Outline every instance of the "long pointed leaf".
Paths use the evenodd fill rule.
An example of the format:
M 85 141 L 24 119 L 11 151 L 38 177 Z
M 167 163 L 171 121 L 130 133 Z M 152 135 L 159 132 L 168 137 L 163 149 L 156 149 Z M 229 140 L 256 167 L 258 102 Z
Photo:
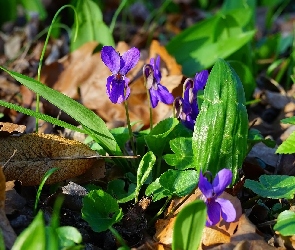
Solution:
M 229 168 L 233 173 L 233 184 L 237 176 L 238 170 L 241 166 L 247 151 L 248 120 L 245 102 L 244 90 L 239 78 L 230 65 L 220 58 L 214 66 L 208 79 L 204 93 L 204 100 L 202 104 L 201 110 L 196 120 L 195 129 L 193 136 L 193 150 L 195 157 L 195 161 L 197 170 L 203 169 L 203 171 L 209 170 L 214 177 L 222 168 Z
M 95 133 L 96 138 L 104 149 L 111 154 L 122 155 L 122 153 L 112 134 L 110 133 L 103 120 L 93 112 L 74 100 L 67 96 L 55 90 L 50 88 L 43 84 L 33 79 L 23 75 L 16 72 L 10 71 L 2 67 L 0 68 L 6 72 L 18 81 L 53 104 L 57 107 L 65 112 L 82 125 L 82 126 L 91 130 Z
M 63 121 L 41 113 L 22 107 L 18 105 L 7 102 L 0 100 L 0 106 L 3 106 L 7 108 L 12 109 L 16 111 L 20 112 L 26 115 L 32 116 L 48 122 L 52 124 L 66 128 L 82 133 L 86 133 L 86 131 Z

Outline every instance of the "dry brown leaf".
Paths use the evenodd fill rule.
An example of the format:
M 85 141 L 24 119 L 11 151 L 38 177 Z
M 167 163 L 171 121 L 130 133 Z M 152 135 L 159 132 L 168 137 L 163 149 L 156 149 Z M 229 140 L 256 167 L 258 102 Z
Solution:
M 2 167 L 0 167 L 0 229 L 2 232 L 5 244 L 5 246 L 10 250 L 16 238 L 16 235 L 11 227 L 7 218 L 6 217 L 4 208 L 5 202 L 5 188 L 6 190 L 5 181 L 5 177 L 2 170 Z
M 207 246 L 211 246 L 217 244 L 225 243 L 229 243 L 231 238 L 235 231 L 239 222 L 239 219 L 242 213 L 241 203 L 240 203 L 239 199 L 225 192 L 219 197 L 229 200 L 233 205 L 236 211 L 237 215 L 235 221 L 230 223 L 225 222 L 222 218 L 218 224 L 212 227 L 204 227 L 202 235 L 202 241 L 203 245 Z M 167 219 L 158 220 L 155 225 L 156 231 L 154 238 L 162 244 L 168 245 L 172 245 L 172 239 L 174 222 L 177 214 L 185 205 L 194 200 L 199 199 L 201 192 L 199 189 L 196 189 L 194 193 L 173 213 L 174 217 Z M 174 199 L 171 203 L 168 209 L 166 214 L 170 212 L 172 208 L 179 204 L 185 197 L 178 199 Z
M 156 232 L 154 236 L 155 240 L 162 244 L 166 245 L 170 245 L 172 244 L 173 232 L 174 223 L 176 219 L 176 215 L 175 217 L 168 219 L 161 219 L 157 220 L 156 225 L 155 223 Z
M 95 163 L 97 159 L 90 158 L 86 158 L 97 154 L 88 147 L 88 146 L 77 141 L 69 140 L 59 136 L 47 134 L 26 134 L 18 137 L 13 136 L 5 138 L 0 138 L 0 163 L 4 166 L 3 171 L 7 180 L 13 180 L 17 179 L 21 181 L 23 185 L 38 185 L 47 171 L 52 168 L 56 167 L 60 169 L 52 175 L 47 181 L 47 184 L 61 181 L 81 175 Z
M 26 126 L 24 125 L 20 125 L 12 123 L 6 122 L 0 122 L 0 137 L 4 137 L 8 136 L 12 134 L 15 134 L 24 133 Z
M 239 220 L 242 214 L 242 209 L 240 201 L 238 198 L 231 195 L 225 192 L 224 191 L 220 197 L 229 200 L 233 205 L 236 211 L 236 220 L 233 222 L 229 223 L 225 221 L 221 218 L 220 222 L 214 226 L 212 227 L 205 227 L 203 230 L 202 241 L 203 245 L 207 246 L 211 246 L 217 244 L 230 242 L 231 237 L 234 233 L 239 223 Z

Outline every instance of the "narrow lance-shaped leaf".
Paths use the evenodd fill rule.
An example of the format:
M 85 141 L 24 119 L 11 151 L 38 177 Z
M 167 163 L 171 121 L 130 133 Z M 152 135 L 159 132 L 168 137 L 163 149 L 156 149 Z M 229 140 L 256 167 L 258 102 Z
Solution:
M 74 100 L 63 94 L 57 91 L 52 89 L 41 83 L 33 79 L 23 75 L 16 72 L 10 71 L 0 66 L 0 68 L 9 74 L 15 79 L 56 106 L 57 107 L 65 112 L 82 125 L 86 131 L 91 130 L 101 145 L 107 152 L 111 154 L 122 155 L 121 151 L 112 134 L 110 133 L 103 120 L 93 112 Z
M 177 216 L 174 226 L 173 232 L 173 236 L 172 249 L 175 250 L 193 250 L 198 249 L 202 236 L 202 232 L 205 225 L 206 220 L 207 212 L 206 206 L 204 202 L 200 200 L 197 200 L 190 203 L 183 208 Z
M 204 93 L 204 100 L 199 114 L 196 121 L 193 137 L 193 151 L 195 156 L 196 170 L 210 171 L 214 177 L 220 169 L 227 168 L 233 172 L 233 183 L 235 182 L 238 170 L 241 166 L 247 151 L 248 119 L 245 104 L 244 90 L 239 78 L 229 64 L 220 58 L 214 66 L 209 76 Z
M 136 202 L 138 201 L 138 197 L 140 189 L 144 183 L 147 179 L 152 170 L 154 165 L 156 161 L 156 158 L 152 151 L 148 151 L 143 157 L 139 165 L 139 167 L 137 171 L 137 185 L 135 191 L 135 196 Z
M 95 1 L 89 0 L 77 0 L 78 28 L 75 24 L 72 30 L 78 29 L 78 36 L 76 40 L 71 40 L 71 49 L 72 51 L 83 45 L 85 43 L 91 41 L 97 41 L 101 44 L 115 46 L 114 40 L 111 33 L 109 28 L 103 21 L 103 16 L 101 11 L 99 7 Z

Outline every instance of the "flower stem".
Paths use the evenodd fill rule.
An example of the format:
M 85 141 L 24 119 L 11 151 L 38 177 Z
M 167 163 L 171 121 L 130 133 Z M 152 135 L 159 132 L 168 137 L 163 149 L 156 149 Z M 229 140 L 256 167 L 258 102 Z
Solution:
M 128 0 L 123 0 L 117 9 L 111 21 L 110 28 L 110 32 L 113 33 L 113 32 L 116 22 L 118 16 L 123 9 L 126 4 L 127 4 Z
M 149 90 L 147 88 L 147 93 L 149 105 L 150 115 L 150 132 L 153 128 L 153 125 L 152 112 L 151 99 Z
M 133 155 L 136 155 L 135 147 L 134 145 L 133 134 L 130 122 L 130 120 L 128 108 L 128 104 L 126 100 L 125 99 L 124 103 L 126 115 L 127 123 L 128 130 L 129 132 L 129 136 L 130 140 L 133 153 Z
M 115 229 L 111 226 L 108 228 L 115 237 L 119 242 L 119 243 L 127 249 L 130 249 L 126 244 L 124 240 L 121 236 L 117 231 L 116 229 Z
M 165 203 L 155 216 L 149 221 L 148 226 L 151 226 L 159 216 L 163 213 L 167 206 L 169 202 L 172 198 L 172 196 L 171 196 L 167 198 Z
M 161 173 L 161 167 L 162 155 L 158 157 L 157 160 L 156 173 L 155 178 L 156 178 L 160 177 Z
M 41 54 L 38 67 L 37 74 L 37 80 L 41 85 L 40 80 L 41 71 L 43 60 L 45 55 L 46 49 L 49 40 L 50 34 L 51 36 L 51 31 L 54 26 L 53 24 L 54 24 L 60 12 L 64 9 L 68 7 L 73 9 L 75 15 L 75 19 L 74 20 L 77 28 L 75 31 L 74 40 L 75 42 L 78 32 L 78 17 L 76 9 L 71 5 L 64 5 L 57 11 L 53 18 L 46 37 L 43 48 Z M 40 111 L 40 97 L 39 93 L 36 93 L 36 112 L 39 113 Z M 39 120 L 40 119 L 36 118 L 35 127 L 36 132 L 38 133 L 39 125 Z

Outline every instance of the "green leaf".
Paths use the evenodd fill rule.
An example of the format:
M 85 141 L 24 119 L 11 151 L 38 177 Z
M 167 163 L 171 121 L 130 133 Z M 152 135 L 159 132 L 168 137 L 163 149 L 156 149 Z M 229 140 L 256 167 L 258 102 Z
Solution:
M 249 9 L 237 9 L 227 13 L 227 14 L 220 13 L 202 22 L 200 22 L 187 29 L 176 36 L 168 43 L 166 47 L 169 53 L 175 57 L 178 63 L 182 65 L 183 70 L 183 74 L 191 76 L 205 68 L 211 67 L 218 58 L 225 58 L 229 56 L 251 40 L 255 34 L 255 30 L 244 32 L 242 27 L 248 23 L 253 11 Z
M 168 135 L 171 133 L 174 128 L 180 122 L 175 118 L 167 118 L 167 119 L 160 121 L 153 129 L 150 133 L 144 137 L 147 145 L 150 151 L 151 151 L 157 156 L 162 156 L 163 151 L 169 139 Z
M 190 168 L 195 168 L 195 164 L 194 159 L 192 148 L 192 138 L 179 137 L 174 139 L 170 141 L 170 146 L 171 150 L 176 154 L 166 154 L 163 158 L 166 162 L 167 164 L 171 166 L 175 166 L 176 169 L 182 170 Z
M 110 130 L 111 133 L 114 137 L 120 147 L 122 151 L 125 149 L 125 145 L 126 143 L 129 139 L 129 132 L 127 128 L 125 127 L 117 127 L 119 128 L 114 128 Z
M 159 182 L 162 187 L 167 190 L 172 194 L 176 195 L 180 197 L 184 196 L 188 194 L 195 189 L 198 183 L 198 175 L 197 171 L 193 170 L 184 170 L 186 171 L 172 170 L 170 169 L 162 174 L 159 179 Z
M 150 133 L 150 129 L 146 129 L 148 130 L 144 130 L 137 132 L 134 133 L 134 136 L 136 140 L 136 150 L 137 155 L 144 155 L 146 152 L 146 147 L 145 136 L 149 134 Z
M 98 232 L 106 231 L 109 227 L 118 222 L 122 219 L 123 215 L 122 211 L 119 207 L 117 201 L 110 195 L 102 190 L 91 190 L 83 199 L 82 218 L 89 223 L 93 231 Z
M 248 119 L 245 104 L 245 98 L 242 83 L 232 68 L 224 60 L 220 59 L 215 64 L 209 76 L 204 92 L 204 100 L 199 114 L 196 120 L 192 143 L 196 165 L 196 169 L 204 171 L 209 170 L 214 177 L 221 169 L 226 168 L 231 170 L 233 174 L 233 184 L 237 177 L 238 170 L 241 166 L 246 155 L 247 151 Z
M 18 237 L 15 242 L 12 248 L 12 250 L 28 249 L 46 249 L 45 227 L 43 216 L 43 213 L 40 211 L 36 216 L 33 221 L 29 226 L 29 227 L 24 230 Z
M 26 11 L 26 13 L 30 13 L 35 12 L 33 13 L 38 13 L 38 16 L 40 20 L 44 20 L 47 16 L 46 10 L 45 9 L 41 1 L 42 0 L 18 0 L 23 6 Z
M 5 246 L 4 237 L 3 236 L 2 229 L 0 229 L 0 249 L 6 249 Z
M 55 125 L 70 129 L 81 133 L 86 133 L 86 131 L 63 121 L 41 113 L 36 112 L 32 110 L 22 107 L 21 106 L 0 100 L 0 106 L 3 106 L 7 108 L 12 109 L 16 111 L 20 112 L 26 115 L 32 116 L 43 120 Z
M 156 161 L 156 158 L 153 152 L 149 151 L 143 156 L 140 162 L 137 172 L 137 185 L 135 191 L 135 197 L 137 203 L 138 199 L 139 192 L 142 186 L 148 178 L 151 172 Z
M 168 190 L 163 187 L 162 186 L 159 181 L 159 178 L 158 178 L 148 186 L 145 192 L 146 195 L 148 196 L 152 196 L 152 199 L 154 202 L 159 200 L 168 196 L 172 196 L 172 193 Z
M 281 120 L 282 123 L 287 124 L 291 124 L 295 125 L 295 116 L 287 118 Z
M 253 95 L 253 93 L 256 87 L 256 83 L 254 77 L 253 78 L 253 73 L 248 66 L 240 61 L 234 60 L 236 61 L 229 61 L 230 64 L 240 78 L 241 81 L 243 85 L 243 87 L 245 91 L 245 96 L 246 100 L 251 100 Z
M 120 179 L 116 179 L 109 182 L 107 188 L 107 192 L 117 199 L 117 202 L 120 203 L 125 203 L 135 198 L 135 190 L 136 186 L 133 182 L 128 185 L 128 189 L 127 192 L 125 187 L 127 184 L 124 180 Z
M 295 214 L 293 211 L 287 210 L 279 214 L 278 219 L 277 217 L 277 222 L 274 226 L 274 230 L 279 231 L 280 234 L 284 236 L 290 236 L 295 235 L 295 226 L 294 228 L 295 222 Z
M 24 75 L 20 74 L 16 72 L 10 71 L 2 67 L 0 68 L 6 72 L 18 81 L 53 104 L 57 107 L 65 112 L 82 125 L 83 125 L 84 130 L 88 133 L 92 132 L 93 137 L 97 139 L 101 145 L 108 153 L 118 155 L 122 155 L 122 153 L 112 134 L 110 133 L 103 120 L 99 117 L 93 112 L 74 100 L 63 94 L 57 91 L 52 89 L 41 83 L 35 80 Z
M 207 212 L 206 206 L 204 202 L 200 200 L 197 200 L 190 203 L 181 209 L 176 218 L 173 230 L 173 235 L 172 250 L 193 250 L 198 249 L 202 236 L 202 232 L 205 225 L 206 220 Z
M 70 226 L 63 226 L 56 229 L 57 234 L 60 240 L 60 246 L 63 247 L 76 246 L 74 245 L 78 244 L 82 243 L 82 236 L 78 230 L 74 227 Z
M 17 15 L 17 2 L 16 0 L 4 1 L 6 0 L 1 0 L 0 3 L 0 9 L 6 11 L 2 11 L 0 17 L 0 25 L 2 28 L 2 24 L 7 21 L 13 21 L 16 19 Z
M 276 153 L 279 154 L 288 154 L 295 153 L 295 131 L 293 131 L 285 141 L 277 148 Z
M 43 177 L 41 182 L 38 188 L 35 200 L 34 211 L 35 215 L 37 211 L 37 208 L 39 201 L 42 190 L 44 185 L 47 180 L 54 172 L 58 170 L 58 168 L 50 168 L 52 169 L 47 170 L 44 176 Z
M 259 130 L 251 128 L 249 131 L 248 136 L 248 151 L 250 151 L 252 147 L 256 144 L 260 142 L 264 143 L 267 146 L 273 148 L 276 146 L 276 142 L 274 140 L 267 138 L 269 139 L 266 139 L 264 138 Z
M 46 227 L 46 249 L 51 250 L 51 249 L 55 249 L 58 250 L 59 248 L 59 242 L 58 235 L 56 230 L 59 226 L 60 222 L 60 212 L 64 198 L 65 197 L 59 196 L 58 196 L 55 201 L 51 218 L 49 226 Z
M 246 179 L 244 186 L 250 189 L 255 193 L 263 197 L 271 198 L 274 199 L 278 199 L 282 198 L 291 199 L 294 197 L 295 189 L 295 177 L 291 176 L 281 175 L 261 175 L 259 179 L 260 182 L 255 181 Z
M 87 42 L 96 41 L 103 45 L 109 45 L 114 47 L 115 45 L 112 35 L 107 25 L 103 22 L 103 18 L 102 13 L 99 7 L 96 3 L 91 0 L 78 0 L 76 10 L 77 8 L 78 20 L 78 27 L 74 26 L 73 29 L 73 33 L 78 28 L 78 35 L 75 41 L 71 40 L 71 49 L 72 51 L 78 48 Z

